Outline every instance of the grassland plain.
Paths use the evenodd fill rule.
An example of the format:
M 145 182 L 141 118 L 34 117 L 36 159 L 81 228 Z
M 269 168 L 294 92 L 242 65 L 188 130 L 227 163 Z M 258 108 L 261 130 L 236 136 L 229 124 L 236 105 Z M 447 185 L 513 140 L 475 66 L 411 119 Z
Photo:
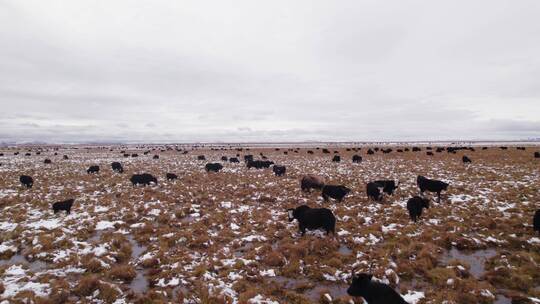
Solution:
M 495 147 L 427 156 L 425 151 L 397 153 L 366 155 L 367 146 L 357 152 L 334 146 L 328 155 L 315 148 L 288 149 L 253 148 L 249 151 L 199 149 L 185 154 L 176 150 L 154 151 L 146 155 L 132 147 L 126 152 L 140 154 L 135 158 L 124 158 L 119 147 L 76 149 L 70 146 L 55 150 L 44 148 L 39 156 L 33 146 L 31 156 L 24 156 L 27 148 L 4 148 L 0 157 L 0 299 L 7 303 L 228 303 L 364 303 L 345 294 L 352 269 L 372 272 L 376 278 L 391 285 L 413 303 L 540 303 L 540 237 L 532 230 L 532 215 L 540 206 L 540 160 L 532 156 L 539 147 L 529 147 L 524 151 L 511 147 L 505 150 Z M 328 236 L 316 231 L 300 236 L 296 222 L 288 223 L 286 209 L 302 205 L 331 208 L 337 218 L 336 237 Z M 447 181 L 451 185 L 439 204 L 434 200 L 416 225 L 410 221 L 405 205 L 408 198 L 419 193 L 415 180 L 418 174 Z M 298 181 L 305 174 L 321 174 L 330 184 L 343 184 L 353 190 L 342 203 L 323 202 L 319 192 L 302 193 Z M 288 168 L 285 177 L 275 177 L 271 170 L 247 169 L 243 163 L 221 162 L 221 156 L 237 155 L 262 153 L 271 160 Z M 368 200 L 365 193 L 366 182 L 382 178 L 400 180 L 399 190 L 381 203 Z M 132 173 L 150 172 L 160 180 L 157 186 L 133 187 L 128 180 Z M 71 214 L 51 212 L 52 202 L 75 198 Z M 218 173 L 205 173 L 204 166 L 208 161 L 224 163 L 224 169 Z M 19 174 L 32 175 L 35 185 L 29 190 L 19 184 Z M 119 160 L 126 171 L 122 174 L 114 173 L 109 165 Z M 89 165 L 100 165 L 100 174 L 86 174 Z M 360 154 L 364 160 L 357 165 L 351 162 L 352 154 Z M 342 157 L 340 164 L 331 161 L 335 149 Z M 177 173 L 178 180 L 166 181 L 165 173 Z M 472 164 L 462 164 L 461 157 L 466 153 L 472 160 Z M 197 155 L 206 155 L 206 161 L 197 160 Z M 48 157 L 52 164 L 43 163 Z

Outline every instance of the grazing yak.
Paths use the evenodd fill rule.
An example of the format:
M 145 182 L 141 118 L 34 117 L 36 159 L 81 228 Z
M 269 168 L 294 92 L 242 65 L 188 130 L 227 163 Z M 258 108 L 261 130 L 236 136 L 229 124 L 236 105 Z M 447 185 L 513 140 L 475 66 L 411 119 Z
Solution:
M 205 166 L 205 170 L 208 172 L 218 172 L 224 167 L 219 163 L 207 163 Z
M 540 158 L 540 152 L 535 152 L 534 155 L 535 158 Z
M 433 152 L 429 151 L 428 152 L 427 150 L 426 155 L 431 156 L 435 155 L 434 154 Z
M 287 167 L 283 166 L 274 165 L 273 167 L 273 171 L 276 176 L 283 176 L 286 172 L 286 168 Z
M 130 179 L 131 183 L 132 181 L 133 186 L 140 184 L 145 185 L 149 185 L 152 183 L 156 184 L 158 183 L 157 178 L 156 178 L 150 174 L 146 173 L 142 173 L 144 174 L 134 174 Z
M 166 179 L 170 181 L 175 180 L 179 177 L 175 174 L 173 173 L 166 173 Z
M 264 168 L 268 168 L 275 163 L 271 161 L 252 160 L 249 161 L 248 161 L 246 165 L 248 169 L 253 168 L 260 169 Z
M 306 229 L 312 230 L 319 229 L 324 229 L 328 235 L 331 231 L 335 235 L 335 227 L 336 219 L 331 210 L 324 208 L 311 208 L 306 205 L 302 205 L 294 209 L 287 209 L 289 221 L 290 222 L 297 218 L 299 225 L 299 229 L 304 236 Z
M 249 154 L 251 155 L 244 155 L 244 161 L 247 162 L 252 161 L 254 160 L 253 155 Z
M 538 209 L 535 213 L 533 220 L 533 227 L 534 231 L 538 231 L 539 235 L 540 233 L 540 209 Z
M 341 161 L 341 157 L 338 155 L 334 155 L 336 156 L 333 156 L 332 162 L 339 162 Z
M 437 193 L 438 198 L 438 202 L 440 202 L 440 195 L 443 190 L 447 190 L 449 184 L 438 180 L 434 180 L 423 177 L 425 176 L 418 175 L 417 180 L 417 184 L 422 194 L 426 191 L 433 192 Z
M 464 155 L 462 158 L 463 163 L 470 163 L 472 162 L 470 158 Z
M 365 273 L 356 274 L 352 273 L 352 282 L 350 286 L 347 290 L 347 292 L 350 296 L 357 297 L 361 297 L 369 304 L 409 304 L 403 299 L 404 298 L 388 285 L 380 282 L 372 281 L 372 275 Z
M 234 163 L 239 163 L 239 159 L 236 157 L 231 157 L 229 160 L 229 162 Z
M 376 180 L 378 181 L 369 182 L 366 186 L 366 191 L 368 198 L 378 201 L 382 200 L 383 196 L 383 192 L 389 195 L 393 195 L 394 190 L 399 187 L 399 180 L 397 185 L 394 180 Z
M 223 156 L 222 155 L 221 160 L 226 162 L 227 160 L 228 162 L 228 157 L 227 156 Z
M 331 152 L 327 149 L 325 147 L 322 151 L 323 153 L 328 154 Z
M 112 162 L 111 165 L 112 170 L 118 173 L 123 173 L 124 171 L 124 170 L 120 162 Z
M 370 148 L 369 150 L 368 148 L 367 154 L 369 155 L 373 155 L 375 152 Z
M 420 197 L 421 196 L 414 196 L 407 201 L 407 207 L 409 214 L 410 218 L 415 222 L 421 217 L 423 208 L 429 209 L 429 199 Z
M 70 214 L 71 208 L 73 204 L 74 200 L 75 199 L 68 199 L 68 200 L 57 202 L 55 202 L 52 206 L 53 211 L 55 214 L 60 211 L 64 210 L 68 214 Z
M 33 178 L 29 176 L 25 175 L 21 175 L 19 179 L 22 185 L 26 186 L 28 188 L 32 188 L 33 184 Z
M 67 155 L 63 155 L 63 159 L 66 160 L 70 159 L 69 158 Z
M 329 197 L 341 202 L 346 195 L 352 190 L 342 185 L 324 185 L 322 188 L 322 196 L 324 200 L 324 201 L 328 201 Z
M 44 164 L 50 164 L 53 162 L 49 159 L 45 159 L 44 162 Z
M 206 160 L 205 156 L 203 155 L 199 155 L 198 157 L 197 155 L 197 160 Z
M 362 157 L 358 155 L 353 155 L 352 160 L 353 163 L 360 163 L 362 161 Z
M 153 156 L 153 159 L 159 159 L 159 154 L 158 156 L 157 154 Z
M 325 182 L 323 178 L 315 175 L 305 175 L 301 180 L 301 190 L 305 192 L 305 191 L 309 191 L 311 189 L 322 189 L 323 187 Z
M 131 157 L 138 157 L 138 154 L 137 153 L 133 153 L 132 155 L 131 153 Z
M 94 166 L 90 166 L 87 170 L 87 174 L 99 173 L 100 169 L 101 168 L 97 165 L 92 165 Z
M 420 152 L 421 150 L 421 148 L 417 147 L 413 147 L 412 150 L 412 152 Z

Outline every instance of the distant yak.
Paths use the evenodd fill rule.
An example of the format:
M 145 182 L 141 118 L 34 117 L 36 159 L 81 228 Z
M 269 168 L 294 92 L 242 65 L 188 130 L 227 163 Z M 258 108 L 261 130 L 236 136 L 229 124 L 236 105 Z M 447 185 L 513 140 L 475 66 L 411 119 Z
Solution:
M 131 183 L 132 181 L 133 186 L 140 184 L 145 185 L 149 185 L 152 183 L 156 184 L 158 183 L 157 178 L 156 179 L 153 175 L 146 173 L 142 173 L 144 174 L 134 174 L 130 179 Z
M 205 166 L 205 170 L 208 172 L 218 172 L 224 167 L 221 164 L 217 163 L 207 163 Z
M 75 199 L 70 199 L 63 201 L 54 203 L 52 206 L 53 211 L 55 214 L 60 211 L 66 211 L 67 214 L 70 214 L 71 208 L 73 204 L 74 200 Z
M 99 173 L 100 169 L 101 168 L 97 165 L 94 165 L 90 166 L 87 170 L 87 174 L 90 174 Z
M 324 185 L 324 179 L 321 177 L 314 175 L 305 175 L 301 180 L 301 190 L 304 191 L 308 191 L 311 189 L 322 189 Z
M 26 186 L 28 188 L 32 188 L 33 184 L 33 178 L 29 176 L 25 175 L 21 175 L 19 179 L 22 185 Z

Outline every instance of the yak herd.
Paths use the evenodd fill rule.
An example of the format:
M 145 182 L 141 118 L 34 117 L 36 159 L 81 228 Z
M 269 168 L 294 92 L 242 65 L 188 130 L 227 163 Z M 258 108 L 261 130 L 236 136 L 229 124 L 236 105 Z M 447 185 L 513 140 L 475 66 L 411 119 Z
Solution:
M 382 303 L 391 304 L 407 303 L 397 292 L 388 285 L 372 280 L 372 275 L 368 273 L 357 273 L 353 270 L 351 286 L 346 291 L 352 296 L 361 296 L 370 304 Z M 335 236 L 336 217 L 329 208 L 311 208 L 305 204 L 296 208 L 287 210 L 289 222 L 297 220 L 301 235 L 305 234 L 306 230 L 323 229 L 327 234 L 331 233 Z M 408 199 L 406 206 L 411 220 L 415 222 L 421 217 L 424 208 L 429 208 L 429 198 L 424 197 L 424 191 L 436 193 L 438 203 L 441 199 L 441 192 L 448 190 L 449 184 L 439 180 L 431 179 L 418 175 L 416 181 L 420 194 Z M 321 195 L 325 202 L 331 198 L 338 202 L 342 201 L 351 190 L 343 185 L 328 185 L 322 177 L 314 175 L 304 175 L 300 181 L 300 187 L 303 192 L 309 192 L 313 189 L 321 191 Z M 393 180 L 376 180 L 366 183 L 366 194 L 369 199 L 375 201 L 381 201 L 384 195 L 392 195 L 400 185 Z M 270 161 L 261 153 L 263 160 L 255 160 L 252 155 L 245 155 L 244 159 L 247 168 L 264 169 L 272 166 L 272 170 L 276 176 L 283 176 L 286 172 L 286 166 L 277 165 Z M 158 179 L 149 173 L 133 174 L 130 179 L 132 186 L 158 184 Z M 53 212 L 65 211 L 69 214 L 75 199 L 69 199 L 65 201 L 57 202 L 52 205 Z M 449 153 L 455 153 L 459 150 L 475 150 L 471 147 L 449 147 L 445 148 L 437 148 L 436 152 L 441 152 L 445 150 Z M 219 163 L 207 163 L 204 168 L 208 172 L 219 172 L 224 166 Z M 33 186 L 34 181 L 31 176 L 20 175 L 20 183 L 29 189 Z M 533 228 L 540 233 L 540 209 L 533 215 Z M 111 167 L 114 172 L 123 174 L 124 170 L 120 162 L 112 162 Z M 369 156 L 380 150 L 384 154 L 392 152 L 392 149 L 369 148 L 367 152 Z M 100 173 L 100 166 L 92 165 L 87 170 L 87 174 L 96 174 Z M 236 157 L 228 158 L 224 155 L 220 160 L 238 164 L 240 160 Z M 175 180 L 179 177 L 173 173 L 166 173 L 166 179 L 170 181 Z M 362 162 L 362 157 L 354 154 L 351 162 L 358 163 Z M 342 158 L 338 155 L 333 155 L 332 162 L 340 162 Z M 462 156 L 463 163 L 470 163 L 473 161 L 467 156 Z M 412 152 L 418 152 L 423 149 L 417 147 L 412 147 Z M 206 160 L 205 155 L 198 155 L 197 160 Z M 434 155 L 428 146 L 426 156 Z M 402 149 L 397 149 L 397 152 L 409 151 L 409 147 Z M 540 152 L 534 152 L 534 158 L 540 158 Z M 330 153 L 329 149 L 322 149 L 323 153 Z M 137 153 L 132 153 L 131 157 L 137 157 Z M 52 163 L 48 158 L 44 163 Z M 314 154 L 310 149 L 307 154 Z M 160 159 L 156 154 L 153 159 Z M 508 147 L 500 147 L 502 151 Z M 524 150 L 524 146 L 517 149 Z M 68 159 L 66 154 L 63 159 Z M 124 156 L 130 156 L 124 152 Z M 486 150 L 487 146 L 481 149 Z

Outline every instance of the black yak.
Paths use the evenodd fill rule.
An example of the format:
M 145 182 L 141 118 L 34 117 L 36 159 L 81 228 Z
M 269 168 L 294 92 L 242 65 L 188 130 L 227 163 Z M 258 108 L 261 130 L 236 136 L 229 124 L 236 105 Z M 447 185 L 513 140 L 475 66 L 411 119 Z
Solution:
M 234 163 L 239 163 L 239 159 L 236 157 L 231 157 L 229 160 L 229 162 Z
M 253 168 L 260 169 L 265 168 L 269 168 L 272 164 L 273 166 L 274 162 L 270 161 L 252 160 L 250 161 L 248 161 L 246 165 L 248 169 Z
M 535 152 L 534 155 L 535 158 L 540 158 L 540 152 Z
M 322 188 L 322 196 L 325 201 L 327 201 L 329 197 L 341 202 L 346 195 L 352 190 L 342 185 L 324 185 Z
M 158 156 L 157 154 L 153 156 L 153 159 L 159 159 L 159 154 Z
M 347 290 L 347 292 L 350 296 L 357 297 L 362 297 L 369 304 L 409 304 L 403 299 L 404 298 L 388 285 L 380 282 L 372 281 L 372 275 L 365 273 L 356 274 L 352 273 L 352 282 L 350 286 Z
M 221 164 L 217 163 L 207 163 L 205 166 L 205 170 L 208 172 L 212 171 L 213 172 L 218 172 L 224 167 Z
M 302 191 L 308 191 L 313 188 L 314 189 L 322 189 L 324 185 L 324 179 L 315 175 L 305 175 L 301 180 L 301 187 Z
M 412 150 L 414 152 L 420 152 L 421 150 L 421 148 L 417 147 L 413 147 Z
M 283 176 L 286 172 L 286 168 L 287 167 L 283 166 L 274 165 L 272 169 L 275 175 L 278 176 Z
M 228 162 L 228 157 L 227 156 L 223 156 L 222 155 L 221 160 L 226 162 L 227 160 Z
M 341 157 L 338 155 L 334 155 L 332 159 L 332 162 L 339 162 L 341 161 Z
M 247 162 L 252 161 L 254 160 L 253 155 L 244 155 L 244 161 Z
M 366 186 L 366 191 L 368 198 L 378 201 L 382 200 L 382 198 L 383 192 L 389 195 L 392 195 L 395 189 L 397 189 L 399 185 L 399 182 L 396 184 L 394 180 L 376 180 L 378 181 L 369 182 Z
M 538 209 L 535 213 L 533 220 L 533 227 L 534 231 L 538 231 L 539 235 L 540 233 L 540 209 Z
M 166 173 L 166 179 L 170 181 L 175 180 L 179 177 L 175 174 L 173 173 Z
M 49 159 L 45 159 L 44 162 L 44 164 L 50 164 L 53 162 Z
M 60 211 L 64 210 L 68 214 L 70 214 L 71 208 L 73 204 L 74 200 L 75 199 L 70 199 L 63 201 L 54 203 L 52 206 L 53 211 L 55 214 Z
M 407 201 L 407 208 L 411 219 L 415 222 L 421 217 L 423 208 L 429 209 L 429 199 L 420 197 L 421 196 L 414 196 Z
M 145 185 L 150 185 L 153 181 L 154 185 L 158 183 L 157 178 L 156 178 L 150 174 L 146 173 L 142 173 L 144 174 L 134 174 L 130 179 L 131 183 L 132 181 L 133 186 L 140 184 Z
M 131 157 L 138 157 L 138 154 L 137 153 L 133 153 L 132 155 L 131 153 Z
M 120 162 L 112 162 L 111 165 L 112 170 L 119 173 L 123 173 L 124 171 L 122 166 Z
M 428 152 L 427 150 L 426 155 L 431 156 L 435 155 L 434 154 L 433 152 L 429 151 Z
M 472 162 L 470 158 L 464 155 L 462 158 L 462 162 L 465 163 L 470 163 Z
M 440 202 L 440 195 L 443 190 L 447 190 L 449 184 L 438 180 L 432 180 L 419 175 L 417 178 L 417 184 L 419 188 L 421 193 L 423 194 L 426 190 L 430 192 L 436 192 L 438 197 L 438 202 Z
M 97 165 L 92 165 L 94 166 L 90 166 L 87 170 L 87 174 L 98 173 L 99 173 L 100 169 L 101 168 Z
M 63 159 L 66 160 L 70 159 L 69 158 L 67 155 L 63 155 Z
M 371 148 L 369 150 L 368 148 L 367 154 L 371 155 L 375 153 Z
M 291 222 L 295 219 L 297 219 L 299 224 L 299 229 L 304 236 L 306 229 L 312 230 L 319 229 L 324 229 L 328 235 L 331 231 L 335 235 L 335 226 L 336 220 L 331 210 L 324 208 L 311 208 L 306 205 L 302 205 L 294 209 L 287 209 L 289 221 Z
M 353 155 L 352 160 L 353 163 L 360 163 L 362 161 L 362 157 L 358 155 Z
M 29 176 L 25 175 L 21 175 L 19 179 L 22 185 L 26 186 L 27 188 L 31 188 L 33 185 L 33 178 Z

